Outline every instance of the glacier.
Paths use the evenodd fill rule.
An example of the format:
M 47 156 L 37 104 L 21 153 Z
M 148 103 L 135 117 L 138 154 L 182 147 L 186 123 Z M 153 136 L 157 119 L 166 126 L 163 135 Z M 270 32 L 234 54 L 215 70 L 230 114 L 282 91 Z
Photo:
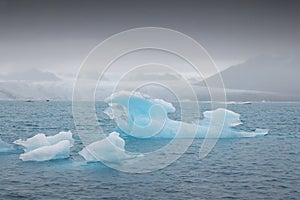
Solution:
M 20 159 L 24 161 L 46 161 L 56 159 L 61 159 L 68 158 L 70 155 L 70 148 L 73 146 L 74 140 L 72 136 L 73 135 L 71 131 L 66 132 L 62 131 L 55 135 L 51 136 L 47 136 L 44 134 L 40 133 L 32 137 L 25 140 L 21 140 L 21 139 L 14 141 L 14 145 L 15 144 L 22 146 L 24 150 L 24 153 L 20 155 Z

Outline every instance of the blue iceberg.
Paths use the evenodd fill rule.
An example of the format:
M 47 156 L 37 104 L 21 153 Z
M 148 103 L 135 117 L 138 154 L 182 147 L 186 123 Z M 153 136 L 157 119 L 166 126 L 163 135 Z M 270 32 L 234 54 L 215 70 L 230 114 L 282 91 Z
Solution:
M 131 136 L 143 138 L 151 137 L 164 138 L 190 138 L 195 136 L 197 138 L 214 138 L 218 137 L 223 138 L 250 137 L 254 137 L 268 134 L 268 130 L 264 129 L 256 129 L 255 131 L 249 132 L 241 130 L 238 127 L 241 123 L 239 114 L 227 109 L 221 108 L 211 111 L 206 111 L 203 113 L 204 117 L 200 122 L 200 124 L 195 124 L 172 120 L 168 116 L 168 114 L 176 111 L 175 107 L 171 104 L 161 99 L 154 99 L 147 95 L 137 92 L 129 93 L 131 92 L 123 91 L 110 95 L 105 101 L 109 106 L 104 112 L 112 119 L 116 121 L 119 130 L 124 133 Z M 209 128 L 219 127 L 222 126 L 222 130 L 220 135 L 216 134 L 207 134 Z M 184 130 L 184 134 L 176 135 L 179 129 Z M 213 116 L 218 120 L 211 120 Z M 225 115 L 225 119 L 221 117 Z M 196 129 L 196 135 L 194 132 Z

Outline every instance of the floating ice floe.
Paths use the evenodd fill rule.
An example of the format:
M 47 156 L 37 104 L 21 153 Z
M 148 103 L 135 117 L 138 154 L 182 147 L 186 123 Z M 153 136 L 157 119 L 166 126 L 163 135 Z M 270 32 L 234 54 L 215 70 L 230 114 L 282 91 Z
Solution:
M 252 104 L 252 102 L 250 101 L 246 101 L 244 102 L 240 101 L 236 102 L 234 101 L 230 101 L 228 102 L 221 102 L 221 103 L 229 105 L 245 105 Z
M 25 153 L 24 153 L 20 155 L 20 159 L 24 161 L 44 161 L 56 159 L 61 159 L 68 158 L 70 155 L 70 149 L 73 145 L 74 141 L 72 137 L 72 133 L 69 131 L 67 132 L 61 132 L 53 136 L 47 136 L 44 134 L 38 134 L 26 140 L 17 140 L 13 143 L 19 145 L 21 145 L 24 149 Z
M 110 106 L 104 111 L 111 119 L 116 121 L 119 129 L 126 134 L 136 137 L 148 137 L 171 138 L 177 137 L 178 138 L 188 138 L 192 137 L 201 138 L 214 138 L 218 137 L 223 138 L 248 137 L 252 137 L 264 135 L 268 133 L 268 130 L 264 129 L 257 129 L 251 132 L 247 132 L 239 129 L 238 127 L 241 123 L 239 114 L 229 110 L 221 108 L 211 111 L 204 112 L 204 119 L 201 120 L 199 125 L 197 124 L 192 124 L 173 120 L 168 118 L 168 114 L 176 111 L 172 104 L 160 99 L 154 99 L 146 95 L 136 92 L 131 93 L 122 91 L 118 93 L 113 94 L 104 101 Z M 209 129 L 212 130 L 215 128 L 215 130 L 221 130 L 221 134 L 215 134 L 211 131 L 212 134 L 207 134 Z M 179 129 L 185 133 L 177 135 Z M 215 120 L 211 120 L 213 116 Z
M 94 142 L 88 145 L 82 150 L 78 153 L 87 161 L 92 162 L 96 161 L 100 161 L 108 163 L 119 163 L 125 160 L 131 159 L 136 157 L 138 155 L 132 155 L 128 154 L 125 150 L 125 141 L 121 138 L 117 132 L 111 132 L 105 139 Z
M 70 150 L 71 144 L 69 140 L 64 140 L 55 144 L 47 146 L 43 146 L 25 153 L 20 155 L 20 159 L 24 161 L 45 161 L 57 159 L 63 159 L 68 158 L 70 154 Z

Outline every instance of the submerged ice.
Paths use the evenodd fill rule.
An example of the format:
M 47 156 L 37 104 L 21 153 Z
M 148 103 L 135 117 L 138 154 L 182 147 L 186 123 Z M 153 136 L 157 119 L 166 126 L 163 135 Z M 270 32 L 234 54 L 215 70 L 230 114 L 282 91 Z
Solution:
M 20 159 L 24 161 L 45 161 L 49 160 L 58 159 L 68 158 L 70 154 L 70 149 L 73 145 L 74 141 L 72 137 L 72 133 L 70 131 L 66 132 L 61 132 L 53 136 L 45 136 L 47 135 L 41 133 L 34 136 L 26 140 L 22 140 L 20 139 L 15 141 L 14 144 L 21 145 L 24 149 L 24 153 L 20 155 Z
M 0 139 L 0 153 L 3 153 L 12 151 L 13 149 L 12 145 L 9 144 L 5 142 Z

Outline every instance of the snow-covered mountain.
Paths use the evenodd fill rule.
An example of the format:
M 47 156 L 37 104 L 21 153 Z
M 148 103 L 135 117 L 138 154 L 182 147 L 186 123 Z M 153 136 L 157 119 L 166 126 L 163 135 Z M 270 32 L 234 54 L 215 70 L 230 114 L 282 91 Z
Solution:
M 228 97 L 237 100 L 243 99 L 244 100 L 282 100 L 286 101 L 293 100 L 300 100 L 300 63 L 298 59 L 294 57 L 285 57 L 259 56 L 254 58 L 250 59 L 245 62 L 228 68 L 221 72 L 225 87 L 228 91 Z M 204 86 L 204 82 L 199 82 L 195 85 Z M 217 76 L 213 76 L 208 79 L 213 80 Z

